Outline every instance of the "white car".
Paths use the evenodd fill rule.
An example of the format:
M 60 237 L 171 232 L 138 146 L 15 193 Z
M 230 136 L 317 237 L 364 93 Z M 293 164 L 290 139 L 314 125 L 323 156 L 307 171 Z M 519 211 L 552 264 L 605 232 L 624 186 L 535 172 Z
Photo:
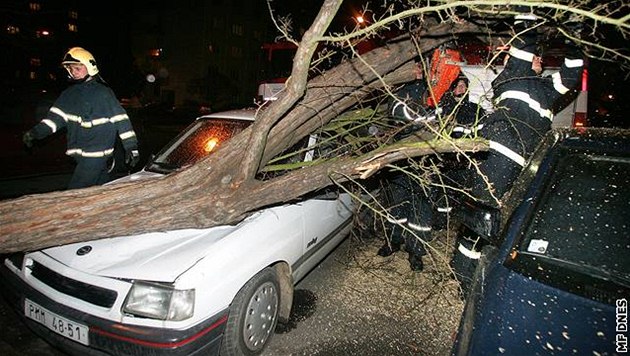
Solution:
M 5 258 L 2 273 L 4 295 L 18 308 L 26 323 L 40 335 L 55 345 L 76 354 L 152 355 L 173 354 L 259 354 L 270 340 L 277 322 L 287 320 L 291 308 L 294 285 L 346 237 L 351 227 L 354 204 L 347 193 L 317 196 L 294 203 L 260 210 L 236 225 L 149 233 L 130 237 L 116 237 L 55 247 L 24 254 L 14 254 Z M 254 118 L 254 110 L 240 110 L 207 115 L 199 118 L 169 144 L 142 171 L 121 180 L 152 179 L 190 164 L 211 152 L 212 148 L 247 126 Z

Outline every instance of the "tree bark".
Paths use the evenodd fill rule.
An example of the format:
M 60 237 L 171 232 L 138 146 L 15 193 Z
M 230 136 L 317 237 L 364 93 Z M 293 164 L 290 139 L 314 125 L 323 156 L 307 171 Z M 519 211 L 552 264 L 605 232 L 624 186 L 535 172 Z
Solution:
M 203 228 L 236 222 L 259 208 L 293 200 L 307 193 L 332 184 L 331 176 L 340 181 L 349 178 L 366 178 L 388 163 L 404 158 L 433 153 L 459 150 L 470 151 L 485 149 L 485 143 L 480 141 L 462 141 L 455 145 L 450 142 L 435 141 L 392 145 L 356 158 L 341 158 L 298 170 L 268 181 L 255 180 L 254 175 L 271 158 L 345 111 L 370 91 L 381 86 L 398 83 L 405 78 L 411 78 L 411 67 L 408 63 L 418 52 L 413 43 L 407 40 L 374 50 L 359 58 L 346 62 L 312 80 L 306 86 L 306 76 L 302 78 L 305 91 L 302 96 L 300 87 L 287 89 L 287 99 L 282 98 L 261 113 L 262 120 L 236 136 L 214 153 L 188 169 L 154 180 L 89 188 L 29 196 L 0 203 L 0 253 L 35 250 L 74 242 L 160 231 L 190 228 Z M 449 34 L 453 31 L 470 31 L 474 26 L 442 24 L 425 31 L 433 35 L 429 38 L 421 38 L 421 51 L 427 51 L 450 39 Z M 326 4 L 333 9 L 338 1 L 328 0 Z M 295 67 L 293 71 L 308 71 L 307 67 Z M 301 54 L 310 60 L 311 51 Z M 292 77 L 293 85 L 298 85 L 296 77 Z M 385 81 L 379 80 L 378 75 L 385 76 Z M 251 149 L 259 152 L 247 153 Z

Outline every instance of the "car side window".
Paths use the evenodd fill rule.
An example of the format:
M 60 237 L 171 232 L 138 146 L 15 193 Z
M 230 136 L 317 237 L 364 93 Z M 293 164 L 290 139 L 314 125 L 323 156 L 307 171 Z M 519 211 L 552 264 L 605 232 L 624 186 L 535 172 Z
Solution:
M 289 171 L 300 168 L 307 165 L 315 159 L 319 158 L 318 140 L 316 135 L 309 135 L 299 140 L 298 142 L 275 157 L 263 168 L 262 172 L 258 174 L 257 178 L 263 180 L 270 179 L 284 174 Z

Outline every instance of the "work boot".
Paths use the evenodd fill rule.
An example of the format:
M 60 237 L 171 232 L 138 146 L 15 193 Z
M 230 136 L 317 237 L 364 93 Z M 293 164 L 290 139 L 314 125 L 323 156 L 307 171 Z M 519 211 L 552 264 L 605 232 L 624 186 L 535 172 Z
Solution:
M 418 271 L 418 272 L 422 271 L 424 266 L 423 265 L 422 257 L 421 256 L 417 256 L 413 254 L 410 254 L 408 260 L 409 258 L 410 267 L 412 271 Z
M 401 244 L 391 243 L 387 243 L 387 242 L 378 250 L 377 254 L 382 257 L 386 257 L 391 255 L 395 252 L 399 251 L 401 246 Z

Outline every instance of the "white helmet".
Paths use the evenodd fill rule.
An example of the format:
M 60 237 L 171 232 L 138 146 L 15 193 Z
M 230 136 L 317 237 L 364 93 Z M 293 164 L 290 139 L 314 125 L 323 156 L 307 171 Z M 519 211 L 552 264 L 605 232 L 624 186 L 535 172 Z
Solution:
M 62 61 L 62 65 L 66 66 L 66 65 L 74 63 L 80 63 L 86 66 L 88 75 L 93 76 L 99 73 L 96 61 L 92 54 L 86 50 L 80 47 L 73 47 L 65 54 Z

